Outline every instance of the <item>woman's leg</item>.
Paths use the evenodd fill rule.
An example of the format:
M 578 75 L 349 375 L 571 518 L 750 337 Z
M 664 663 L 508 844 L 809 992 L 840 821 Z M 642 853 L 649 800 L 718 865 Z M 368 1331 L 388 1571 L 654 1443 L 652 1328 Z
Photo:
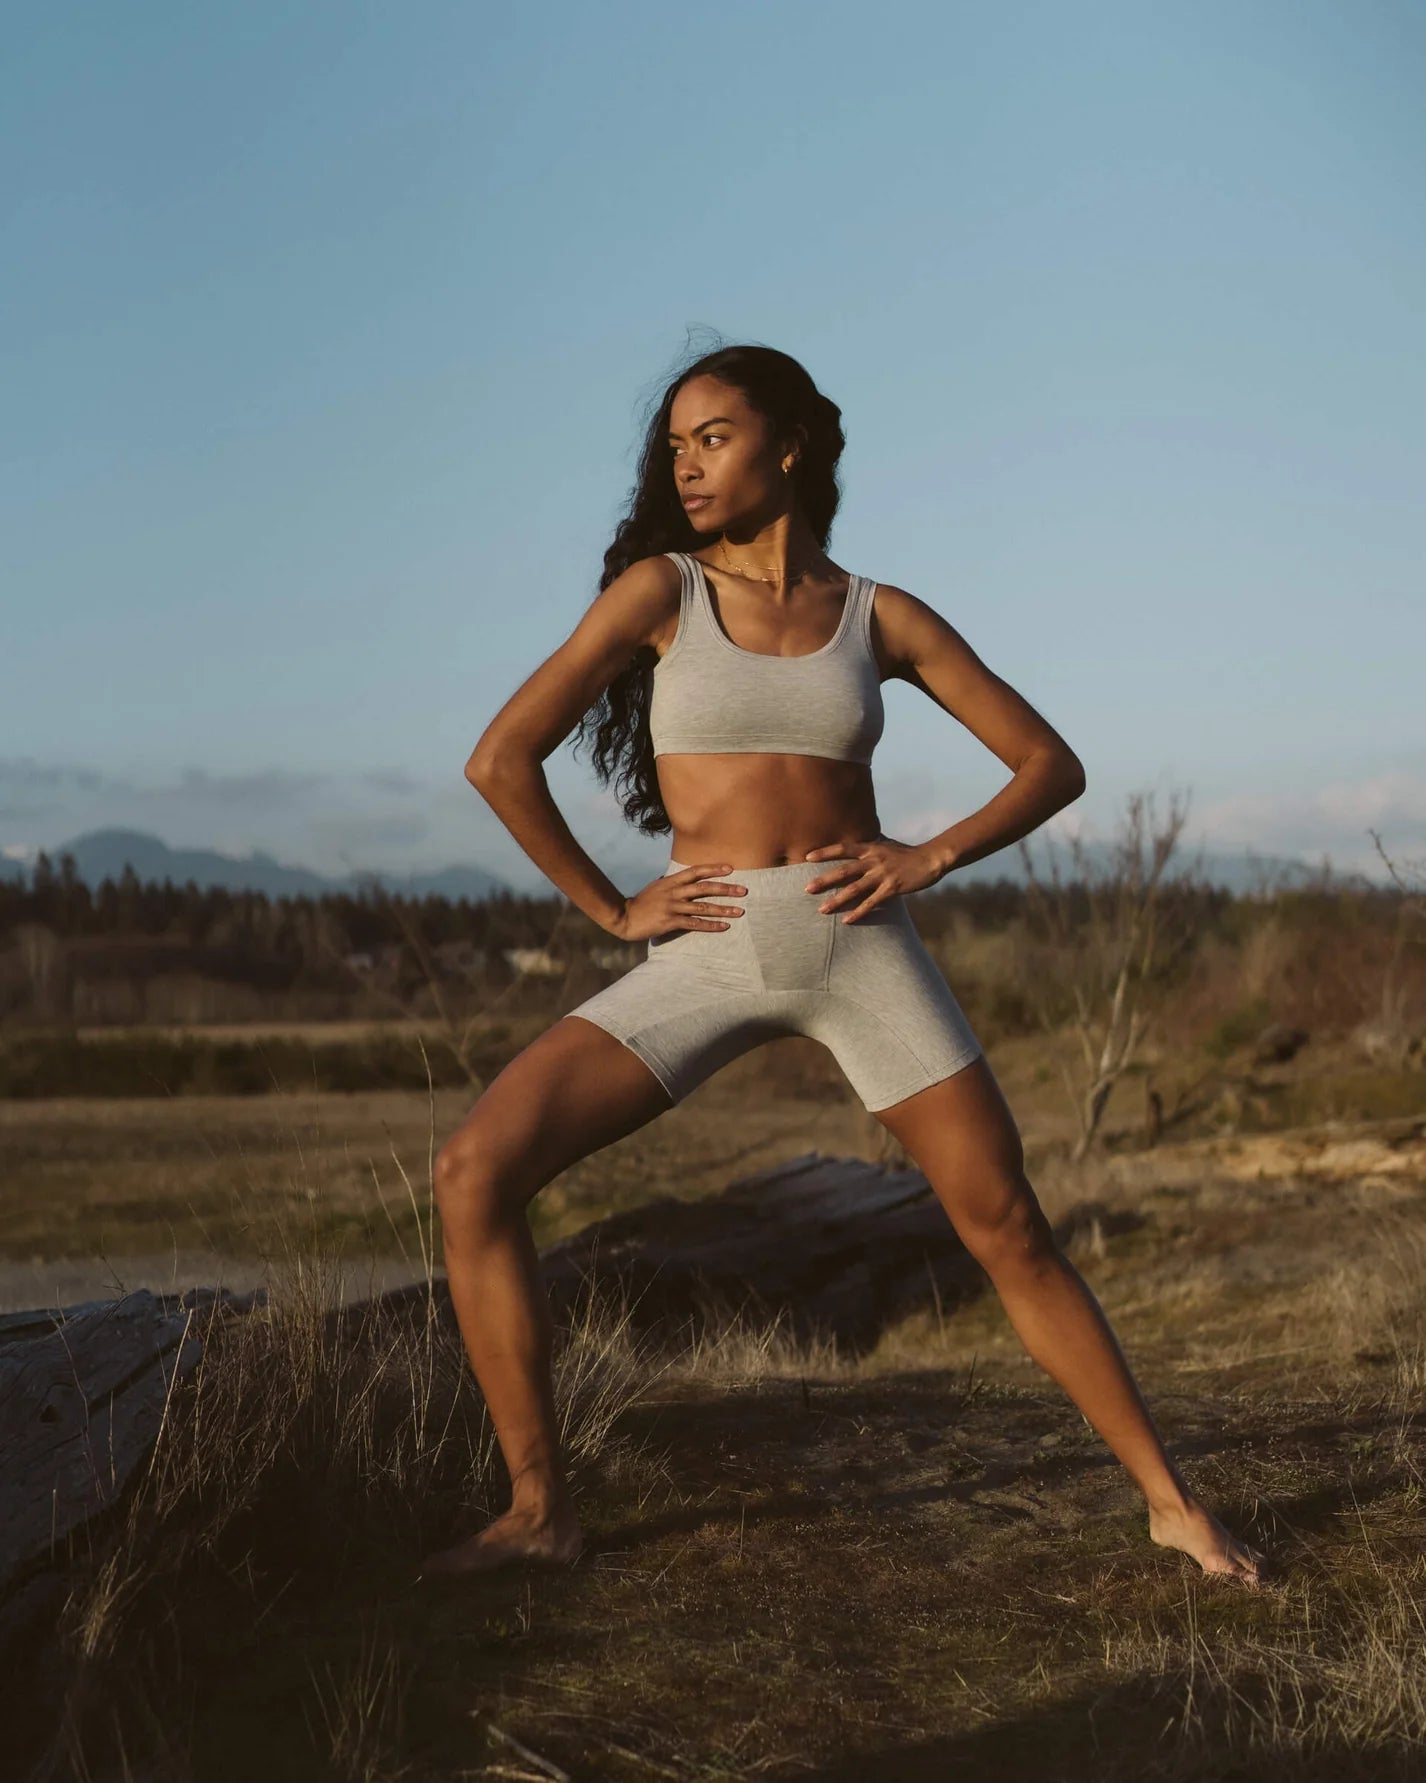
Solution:
M 551 1374 L 552 1319 L 525 1208 L 538 1190 L 576 1161 L 637 1129 L 672 1106 L 667 1092 L 637 1055 L 594 1023 L 572 1015 L 561 1019 L 515 1057 L 492 1081 L 436 1158 L 435 1193 L 442 1220 L 445 1260 L 455 1314 L 512 1480 L 512 1509 L 467 1542 L 425 1561 L 422 1575 L 483 1569 L 525 1556 L 569 1561 L 580 1551 L 581 1537 L 560 1459 Z
M 1144 1400 L 1096 1297 L 1058 1245 L 1024 1171 L 1021 1137 L 988 1063 L 980 1057 L 961 1071 L 877 1113 L 930 1182 L 965 1245 L 990 1276 L 1011 1321 L 1031 1357 L 1067 1391 L 1139 1485 L 1149 1505 L 1151 1539 L 1191 1554 L 1208 1571 L 1231 1573 L 1256 1582 L 1260 1556 L 1237 1540 L 1197 1501 L 1164 1447 Z

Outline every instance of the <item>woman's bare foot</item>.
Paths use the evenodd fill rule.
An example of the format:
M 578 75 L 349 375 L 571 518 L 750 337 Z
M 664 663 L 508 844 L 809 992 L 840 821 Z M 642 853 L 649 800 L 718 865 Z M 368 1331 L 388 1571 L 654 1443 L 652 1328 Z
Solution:
M 1161 1545 L 1181 1550 L 1200 1562 L 1205 1572 L 1229 1574 L 1253 1585 L 1259 1584 L 1263 1556 L 1237 1539 L 1196 1500 L 1189 1498 L 1182 1505 L 1150 1510 L 1149 1531 L 1152 1540 Z
M 482 1571 L 525 1560 L 567 1565 L 577 1558 L 583 1547 L 582 1533 L 573 1506 L 566 1503 L 549 1510 L 513 1508 L 463 1543 L 429 1556 L 421 1565 L 419 1576 L 423 1579 Z

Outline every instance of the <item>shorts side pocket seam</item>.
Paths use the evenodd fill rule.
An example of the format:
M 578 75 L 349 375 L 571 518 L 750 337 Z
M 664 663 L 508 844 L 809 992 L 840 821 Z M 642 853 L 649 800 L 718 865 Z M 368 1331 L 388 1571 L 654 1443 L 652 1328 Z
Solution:
M 824 991 L 829 991 L 836 938 L 836 931 L 841 919 L 838 914 L 832 913 L 827 916 L 828 932 L 821 972 L 819 988 Z

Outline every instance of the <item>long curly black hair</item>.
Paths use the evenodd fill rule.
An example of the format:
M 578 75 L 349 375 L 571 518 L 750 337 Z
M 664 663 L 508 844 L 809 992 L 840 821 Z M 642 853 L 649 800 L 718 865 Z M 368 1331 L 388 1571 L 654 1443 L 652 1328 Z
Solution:
M 672 550 L 693 550 L 707 542 L 708 535 L 696 532 L 682 507 L 674 481 L 668 436 L 671 408 L 678 390 L 693 377 L 709 375 L 740 391 L 752 407 L 765 416 L 778 440 L 799 440 L 800 452 L 791 474 L 796 502 L 824 550 L 841 497 L 837 466 L 845 444 L 840 407 L 819 391 L 806 369 L 792 356 L 762 344 L 734 344 L 706 352 L 673 376 L 648 424 L 628 508 L 605 555 L 600 592 L 637 560 Z M 659 794 L 649 722 L 652 673 L 659 656 L 651 646 L 641 646 L 577 725 L 572 744 L 575 753 L 587 743 L 592 765 L 601 784 L 612 782 L 625 818 L 648 836 L 668 833 L 672 826 Z

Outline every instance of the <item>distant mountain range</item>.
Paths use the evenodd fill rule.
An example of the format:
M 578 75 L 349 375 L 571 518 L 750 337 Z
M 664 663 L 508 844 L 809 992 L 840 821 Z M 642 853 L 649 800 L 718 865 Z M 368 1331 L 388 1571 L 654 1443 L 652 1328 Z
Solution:
M 259 891 L 271 896 L 357 892 L 363 879 L 378 878 L 386 891 L 411 896 L 438 895 L 454 900 L 477 899 L 511 889 L 504 881 L 478 867 L 452 865 L 432 872 L 404 874 L 355 872 L 334 878 L 300 866 L 288 866 L 261 850 L 237 858 L 209 849 L 174 849 L 152 834 L 118 828 L 92 831 L 45 851 L 56 868 L 63 853 L 73 855 L 79 876 L 93 889 L 107 877 L 117 882 L 128 863 L 141 881 L 160 883 L 166 878 L 179 886 L 191 879 L 201 888 L 222 887 L 234 891 Z M 0 877 L 28 880 L 34 861 L 0 856 Z
M 455 865 L 425 873 L 355 872 L 334 878 L 304 867 L 286 865 L 260 850 L 238 858 L 208 849 L 174 849 L 152 834 L 118 828 L 92 831 L 45 851 L 56 866 L 64 852 L 73 855 L 80 877 L 93 888 L 107 878 L 117 881 L 128 863 L 142 881 L 160 883 L 166 878 L 180 886 L 191 878 L 201 889 L 219 885 L 233 891 L 258 890 L 270 896 L 357 892 L 362 881 L 375 876 L 389 893 L 477 900 L 502 891 L 525 891 L 478 867 Z M 1293 886 L 1322 876 L 1322 869 L 1293 858 L 1204 853 L 1199 868 L 1207 882 L 1238 895 L 1271 885 Z M 954 873 L 944 884 L 1025 879 L 1018 847 L 1014 846 Z M 29 879 L 33 859 L 0 854 L 0 878 Z M 1087 843 L 1084 852 L 1091 871 L 1103 872 L 1113 853 L 1108 843 Z M 1030 843 L 1038 874 L 1048 876 L 1048 858 L 1042 837 L 1036 837 Z M 1358 873 L 1331 872 L 1331 884 L 1367 886 L 1375 882 Z M 1071 863 L 1068 850 L 1056 841 L 1054 848 L 1062 877 L 1067 877 Z M 660 871 L 657 861 L 646 870 L 650 880 Z M 1191 850 L 1169 868 L 1187 863 Z

